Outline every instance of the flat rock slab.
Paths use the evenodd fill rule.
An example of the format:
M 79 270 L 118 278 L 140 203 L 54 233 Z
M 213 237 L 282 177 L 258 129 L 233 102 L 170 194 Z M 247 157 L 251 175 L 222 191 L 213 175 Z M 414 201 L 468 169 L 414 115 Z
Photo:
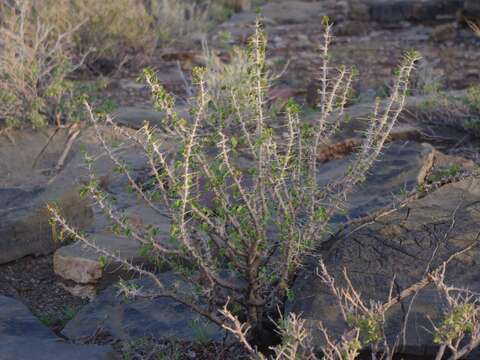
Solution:
M 65 327 L 62 334 L 71 339 L 92 335 L 99 327 L 115 339 L 130 340 L 151 336 L 157 339 L 173 339 L 177 341 L 197 341 L 201 339 L 209 341 L 221 341 L 225 335 L 224 331 L 185 306 L 173 300 L 166 298 L 158 298 L 154 300 L 144 299 L 127 299 L 117 296 L 117 287 L 111 286 L 98 295 L 94 301 L 82 308 L 74 318 Z M 152 281 L 144 279 L 134 281 L 145 291 L 155 291 L 155 287 Z M 159 276 L 167 285 L 173 285 L 177 279 L 170 273 L 164 273 Z
M 42 324 L 31 313 L 26 306 L 16 300 L 4 296 L 0 296 L 0 360 L 82 360 L 86 359 L 97 360 L 114 360 L 118 358 L 110 346 L 83 345 L 71 344 L 59 338 L 49 329 Z
M 382 154 L 379 160 L 368 174 L 365 182 L 357 187 L 349 197 L 347 202 L 348 216 L 337 216 L 332 220 L 337 223 L 344 221 L 348 218 L 356 218 L 367 215 L 378 209 L 391 203 L 395 196 L 399 196 L 401 192 L 407 192 L 413 189 L 417 186 L 419 177 L 425 164 L 426 159 L 434 150 L 431 145 L 408 141 L 396 141 L 387 145 Z M 322 165 L 319 169 L 319 183 L 323 186 L 342 177 L 345 173 L 352 162 L 353 158 L 352 154 L 344 159 L 331 161 Z
M 389 144 L 386 148 L 380 160 L 374 167 L 367 179 L 350 197 L 348 203 L 348 215 L 337 216 L 332 220 L 337 224 L 349 219 L 367 215 L 373 211 L 391 203 L 395 196 L 399 196 L 402 191 L 407 192 L 413 190 L 417 185 L 425 180 L 425 166 L 440 165 L 447 168 L 452 165 L 458 163 L 462 168 L 469 164 L 462 164 L 457 158 L 443 156 L 430 145 L 409 141 L 399 140 Z M 125 275 L 120 264 L 112 259 L 104 259 L 100 261 L 98 252 L 85 246 L 79 242 L 59 248 L 54 255 L 54 271 L 63 278 L 84 285 L 95 285 L 98 289 L 102 289 L 111 284 L 120 277 Z M 126 216 L 132 224 L 144 229 L 154 225 L 158 230 L 157 240 L 168 239 L 171 224 L 165 214 L 156 212 L 145 204 L 139 204 L 140 200 L 134 197 L 119 197 L 118 207 L 126 206 L 122 211 L 122 215 Z M 136 264 L 148 265 L 148 261 L 140 255 L 140 244 L 135 239 L 115 234 L 109 229 L 107 220 L 103 221 L 96 221 L 104 228 L 98 228 L 96 232 L 87 235 L 90 239 L 94 239 L 98 247 L 106 249 L 131 261 Z M 334 160 L 319 166 L 319 184 L 324 186 L 341 177 L 347 170 L 352 160 L 352 155 L 340 160 Z M 249 166 L 248 160 L 245 166 Z
M 391 280 L 396 275 L 396 291 L 400 291 L 421 278 L 434 252 L 436 252 L 432 267 L 440 263 L 451 254 L 465 247 L 474 241 L 479 231 L 480 215 L 480 179 L 469 178 L 445 186 L 421 199 L 413 201 L 407 207 L 357 231 L 348 237 L 336 242 L 322 254 L 328 269 L 340 284 L 342 283 L 342 271 L 345 266 L 353 283 L 364 298 L 379 301 L 385 301 Z M 346 328 L 335 301 L 318 277 L 313 275 L 314 263 L 311 268 L 305 271 L 299 276 L 294 288 L 296 298 L 290 310 L 303 314 L 313 329 L 321 322 L 337 336 Z M 438 324 L 445 301 L 434 288 L 429 287 L 420 292 L 414 302 L 407 327 L 407 338 L 402 350 L 407 353 L 430 356 L 433 350 L 433 338 L 429 332 L 432 328 L 427 316 Z M 480 289 L 480 280 L 478 276 L 480 269 L 480 251 L 477 247 L 468 254 L 463 255 L 447 267 L 447 284 L 453 284 L 457 287 L 464 287 L 478 293 Z M 401 305 L 391 310 L 387 320 L 387 335 L 391 339 L 398 333 L 404 314 Z M 315 345 L 319 346 L 322 342 L 319 331 L 313 331 Z M 449 233 L 445 240 L 444 235 Z

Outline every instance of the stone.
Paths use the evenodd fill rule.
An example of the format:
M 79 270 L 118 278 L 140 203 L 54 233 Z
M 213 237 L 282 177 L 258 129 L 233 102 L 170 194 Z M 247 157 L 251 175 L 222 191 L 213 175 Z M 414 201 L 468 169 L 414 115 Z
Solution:
M 445 177 L 457 175 L 462 172 L 473 172 L 477 165 L 471 160 L 455 156 L 445 154 L 435 149 L 425 158 L 424 164 L 418 175 L 417 180 L 418 184 L 421 185 L 427 183 L 440 181 Z
M 465 0 L 464 9 L 464 15 L 468 17 L 473 17 L 479 19 L 480 19 L 480 2 L 476 0 Z
M 113 281 L 123 273 L 119 268 L 120 264 L 108 258 L 107 263 L 105 267 L 100 260 L 100 254 L 94 250 L 86 247 L 79 240 L 73 244 L 61 248 L 56 251 L 54 255 L 54 269 L 55 273 L 65 279 L 74 281 L 80 284 L 95 284 L 101 281 L 112 281 L 108 275 L 112 275 L 114 277 Z M 134 263 L 143 263 L 138 253 L 140 246 L 135 240 L 120 236 L 116 236 L 108 234 L 94 234 L 88 236 L 94 239 L 98 246 L 129 259 Z
M 277 24 L 299 24 L 304 23 L 316 18 L 321 18 L 325 13 L 325 5 L 320 2 L 309 2 L 311 3 L 300 1 L 281 1 L 279 2 L 270 2 L 262 7 L 262 15 Z
M 447 18 L 455 20 L 457 11 L 462 10 L 463 0 L 356 0 L 351 2 L 349 12 L 349 17 L 354 20 L 370 21 L 374 21 L 385 24 L 392 24 L 404 21 L 412 21 L 419 22 L 436 21 L 437 19 L 444 20 Z
M 251 0 L 223 0 L 224 5 L 227 6 L 232 9 L 236 12 L 241 12 L 246 11 L 251 9 Z
M 432 39 L 437 42 L 443 42 L 455 40 L 455 39 L 457 35 L 457 24 L 455 23 L 449 23 L 445 24 L 439 25 L 433 28 L 432 35 Z
M 130 106 L 128 107 L 121 107 L 115 110 L 115 112 L 111 113 L 112 118 L 116 123 L 135 129 L 139 129 L 144 126 L 144 122 L 148 122 L 154 125 L 159 125 L 164 118 L 164 113 L 156 111 L 150 107 L 144 107 Z
M 335 21 L 339 21 L 344 17 L 347 10 L 347 7 L 344 1 L 327 2 L 323 2 L 316 1 L 310 2 L 294 0 L 288 1 L 275 1 L 269 2 L 259 7 L 260 12 L 263 18 L 263 22 L 267 29 L 279 25 L 286 25 L 312 23 L 319 24 L 323 16 L 327 15 Z M 225 22 L 218 27 L 216 32 L 227 32 L 231 34 L 233 38 L 243 42 L 253 33 L 253 27 L 256 17 L 256 11 L 245 11 L 247 12 L 236 13 Z
M 348 216 L 338 215 L 331 220 L 336 223 L 340 223 L 346 220 L 368 215 L 372 212 L 391 203 L 398 194 L 415 189 L 418 177 L 428 156 L 433 150 L 432 145 L 419 143 L 411 141 L 402 141 L 400 140 L 386 145 L 382 155 L 367 176 L 366 180 L 363 184 L 359 185 L 349 197 L 347 202 Z M 353 155 L 349 155 L 342 159 L 330 161 L 321 165 L 319 169 L 319 180 L 320 186 L 324 186 L 331 182 L 341 177 L 347 170 L 353 159 Z
M 0 264 L 15 260 L 27 255 L 39 255 L 51 253 L 61 244 L 56 237 L 56 228 L 51 226 L 49 222 L 51 216 L 46 208 L 47 204 L 56 203 L 66 220 L 74 227 L 87 231 L 93 228 L 94 222 L 93 210 L 89 200 L 80 198 L 79 189 L 88 179 L 88 172 L 84 164 L 84 154 L 82 150 L 86 150 L 92 157 L 103 153 L 103 149 L 92 128 L 84 127 L 73 144 L 61 170 L 55 169 L 69 139 L 69 130 L 48 127 L 39 131 L 25 129 L 9 132 L 13 142 L 5 141 L 0 142 L 0 213 L 2 220 L 0 224 Z M 95 166 L 95 172 L 104 184 L 114 188 L 125 184 L 125 177 L 118 177 L 113 184 L 109 179 L 115 167 L 112 161 L 105 156 L 99 156 Z M 141 169 L 146 162 L 140 152 L 133 150 L 124 156 L 133 169 Z M 107 139 L 120 139 L 110 128 L 101 128 Z
M 74 227 L 88 228 L 93 221 L 93 212 L 85 199 L 81 199 L 77 191 L 73 189 L 64 193 L 53 190 L 26 191 L 16 198 L 17 206 L 0 209 L 0 215 L 2 219 L 0 223 L 0 264 L 15 260 L 28 255 L 42 255 L 50 253 L 60 246 L 60 242 L 55 241 L 55 231 L 49 223 L 50 215 L 46 207 L 47 203 L 55 202 L 65 218 Z
M 332 241 L 320 251 L 327 267 L 339 284 L 343 284 L 341 274 L 345 266 L 353 283 L 364 298 L 379 301 L 385 301 L 391 280 L 395 274 L 395 293 L 421 279 L 433 254 L 436 254 L 431 266 L 434 267 L 453 253 L 471 244 L 478 237 L 478 225 L 480 221 L 480 179 L 472 177 L 446 185 L 422 198 L 415 200 L 403 208 L 380 219 L 337 241 Z M 294 302 L 288 307 L 291 312 L 302 313 L 311 328 L 315 345 L 320 346 L 322 341 L 316 328 L 320 321 L 336 336 L 342 333 L 345 327 L 335 300 L 312 270 L 316 265 L 312 262 L 311 267 L 304 269 L 297 279 L 293 291 L 296 296 Z M 428 316 L 436 323 L 440 322 L 444 300 L 435 289 L 429 287 L 419 292 L 414 302 L 407 326 L 407 338 L 401 349 L 402 353 L 431 356 L 434 347 L 432 335 L 428 330 L 432 329 Z M 446 283 L 467 288 L 474 292 L 480 291 L 480 282 L 477 277 L 480 270 L 479 249 L 474 247 L 470 253 L 462 255 L 448 266 Z M 387 317 L 387 336 L 391 342 L 394 335 L 398 333 L 406 304 L 392 308 Z
M 68 322 L 61 333 L 69 339 L 75 339 L 92 335 L 100 327 L 103 333 L 107 333 L 115 339 L 132 340 L 148 336 L 158 339 L 174 339 L 178 341 L 199 341 L 199 338 L 216 342 L 221 341 L 225 336 L 225 331 L 191 310 L 186 306 L 168 298 L 144 299 L 132 299 L 126 300 L 121 297 L 117 296 L 117 288 L 112 285 L 100 293 L 94 301 L 82 308 L 72 320 Z M 172 274 L 168 272 L 159 275 L 160 279 L 167 285 L 179 284 L 180 289 L 187 292 L 194 291 L 182 283 Z M 135 284 L 147 292 L 155 292 L 155 285 L 151 279 L 135 280 Z
M 95 286 L 91 284 L 84 285 L 80 284 L 76 284 L 72 286 L 66 285 L 62 283 L 58 284 L 65 290 L 74 296 L 84 299 L 92 300 L 96 297 L 97 290 Z
M 119 358 L 110 346 L 88 345 L 72 344 L 58 337 L 31 314 L 27 307 L 18 301 L 4 296 L 0 296 L 0 360 L 48 360 L 52 359 L 59 360 L 81 360 L 85 359 L 98 360 L 115 360 Z
M 340 36 L 363 36 L 368 35 L 369 31 L 370 31 L 369 26 L 367 22 L 359 21 L 353 21 L 349 20 L 338 24 L 334 27 L 334 31 L 335 35 Z
M 349 4 L 348 14 L 348 18 L 353 20 L 357 20 L 365 22 L 370 21 L 369 6 L 365 1 L 359 0 L 352 0 Z
M 125 277 L 128 273 L 122 270 L 121 264 L 114 260 L 107 257 L 104 264 L 100 259 L 100 254 L 93 249 L 86 247 L 82 242 L 78 241 L 57 250 L 54 255 L 54 270 L 56 274 L 67 280 L 71 280 L 79 284 L 95 284 L 99 288 L 103 288 L 117 280 L 120 276 Z M 141 247 L 139 242 L 132 238 L 115 234 L 107 227 L 106 227 L 90 234 L 85 235 L 91 239 L 94 239 L 97 246 L 127 259 L 133 263 L 138 265 L 147 263 L 147 259 L 139 255 L 139 251 Z M 133 226 L 139 229 L 145 229 L 150 225 L 154 225 L 159 229 L 158 239 L 165 239 L 169 236 L 170 226 L 168 219 L 146 205 L 134 205 L 123 210 L 124 215 L 128 217 Z M 127 203 L 133 199 L 123 199 Z M 90 294 L 89 289 L 86 294 Z

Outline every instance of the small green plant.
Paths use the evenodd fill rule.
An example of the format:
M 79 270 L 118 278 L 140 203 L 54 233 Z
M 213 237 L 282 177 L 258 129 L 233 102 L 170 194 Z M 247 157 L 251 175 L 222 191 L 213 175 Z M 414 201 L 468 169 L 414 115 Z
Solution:
M 381 316 L 377 314 L 356 314 L 352 313 L 347 315 L 347 323 L 350 327 L 359 329 L 359 334 L 360 340 L 362 347 L 367 345 L 374 344 L 378 343 L 383 340 L 382 328 L 383 324 L 383 320 Z
M 443 92 L 438 92 L 431 94 L 419 103 L 417 117 L 431 123 L 435 126 L 441 125 L 443 123 L 457 128 L 470 134 L 474 137 L 480 137 L 480 86 L 473 86 L 460 94 L 450 94 Z
M 466 303 L 456 307 L 449 313 L 436 330 L 434 334 L 434 341 L 436 344 L 449 343 L 458 338 L 462 335 L 472 333 L 474 325 L 471 318 L 475 311 L 474 304 Z
M 50 327 L 57 326 L 63 328 L 68 321 L 72 320 L 75 316 L 77 311 L 73 308 L 69 307 L 65 307 L 64 309 L 58 312 L 51 312 L 43 313 L 38 315 L 39 320 L 46 326 Z
M 210 335 L 208 333 L 208 329 L 197 319 L 189 321 L 189 325 L 190 329 L 194 332 L 197 343 L 201 344 L 202 345 L 206 345 L 211 339 Z
M 457 164 L 454 164 L 449 167 L 443 168 L 436 168 L 433 173 L 429 175 L 427 180 L 431 182 L 435 182 L 440 181 L 443 179 L 450 179 L 455 177 L 459 174 L 460 174 L 462 170 L 461 166 Z

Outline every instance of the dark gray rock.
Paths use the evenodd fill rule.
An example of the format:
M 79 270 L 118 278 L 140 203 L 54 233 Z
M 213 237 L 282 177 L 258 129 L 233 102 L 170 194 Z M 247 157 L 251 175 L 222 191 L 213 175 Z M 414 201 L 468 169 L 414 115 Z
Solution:
M 353 283 L 364 298 L 384 302 L 387 296 L 391 279 L 395 276 L 396 291 L 400 291 L 422 278 L 427 265 L 435 250 L 436 254 L 433 267 L 454 252 L 472 243 L 478 234 L 480 219 L 480 179 L 470 178 L 447 185 L 421 199 L 416 200 L 397 212 L 384 217 L 379 220 L 332 244 L 323 251 L 322 255 L 331 274 L 342 285 L 342 272 L 345 267 Z M 320 321 L 336 336 L 343 333 L 345 326 L 334 298 L 314 273 L 314 263 L 310 268 L 303 271 L 297 279 L 294 289 L 296 298 L 289 310 L 302 314 L 312 329 L 315 345 L 319 347 L 322 343 L 319 332 L 315 330 Z M 429 331 L 432 327 L 427 316 L 438 324 L 444 307 L 445 301 L 434 288 L 430 287 L 420 292 L 414 302 L 407 326 L 407 334 L 406 341 L 403 345 L 403 352 L 418 355 L 430 355 L 434 349 L 432 335 Z M 474 292 L 480 292 L 480 283 L 478 276 L 480 269 L 479 255 L 480 251 L 477 246 L 469 253 L 463 255 L 450 264 L 447 270 L 447 284 L 468 288 Z M 399 331 L 406 303 L 393 308 L 388 315 L 386 333 L 391 341 Z M 450 235 L 444 241 L 443 236 L 452 227 Z M 455 221 L 452 226 L 452 218 L 455 213 Z
M 156 111 L 152 106 L 125 106 L 117 109 L 112 113 L 110 115 L 115 122 L 121 125 L 134 129 L 139 129 L 143 127 L 146 121 L 147 123 L 158 128 L 162 128 L 162 123 L 165 117 L 165 112 Z M 185 118 L 189 118 L 188 108 L 183 103 L 177 103 L 176 109 L 180 116 Z
M 476 0 L 465 0 L 464 10 L 464 14 L 468 17 L 480 18 L 480 1 Z
M 76 227 L 86 228 L 93 222 L 93 214 L 90 207 L 86 201 L 80 197 L 75 189 L 66 192 L 46 191 L 23 191 L 16 188 L 11 194 L 18 194 L 5 199 L 0 193 L 0 200 L 7 200 L 1 204 L 8 204 L 5 208 L 0 208 L 0 216 L 2 220 L 0 224 L 0 264 L 15 260 L 27 255 L 38 255 L 50 253 L 58 247 L 59 243 L 54 241 L 54 236 L 49 220 L 50 216 L 46 207 L 47 203 L 56 202 L 69 223 Z M 16 206 L 10 207 L 14 202 Z
M 47 204 L 56 203 L 71 226 L 85 230 L 93 229 L 94 219 L 93 209 L 89 200 L 79 198 L 78 190 L 88 179 L 88 172 L 84 164 L 84 150 L 94 157 L 102 153 L 102 148 L 92 128 L 84 128 L 76 139 L 60 171 L 55 168 L 69 139 L 69 130 L 50 127 L 37 131 L 25 129 L 10 132 L 12 142 L 0 141 L 0 264 L 15 260 L 24 256 L 46 254 L 55 250 L 61 244 L 56 239 L 54 230 L 49 223 L 50 215 L 46 208 Z M 106 156 L 99 156 L 95 170 L 103 185 L 113 187 L 111 175 L 114 165 Z M 128 156 L 128 162 L 135 169 L 141 168 L 145 161 L 139 152 L 132 151 Z M 118 140 L 119 136 L 106 127 L 104 132 L 107 139 L 114 139 Z
M 220 341 L 224 338 L 224 331 L 185 306 L 173 300 L 166 298 L 158 298 L 153 300 L 145 299 L 127 299 L 117 296 L 117 290 L 116 286 L 111 286 L 98 295 L 94 301 L 82 308 L 76 316 L 65 327 L 62 334 L 71 339 L 92 335 L 99 327 L 115 339 L 130 340 L 152 336 L 157 339 L 174 339 L 180 341 L 197 341 L 201 339 L 205 340 Z M 155 291 L 155 286 L 150 279 L 142 279 L 134 282 L 145 291 Z M 170 272 L 159 275 L 165 284 L 171 285 L 178 280 Z
M 403 21 L 415 21 L 422 22 L 448 18 L 455 19 L 457 11 L 462 9 L 464 0 L 355 0 L 351 2 L 349 15 L 351 19 L 366 21 L 375 21 L 381 23 L 387 23 L 394 24 Z
M 369 173 L 365 182 L 359 186 L 349 197 L 347 202 L 348 218 L 356 218 L 367 215 L 378 209 L 391 203 L 395 196 L 398 196 L 401 191 L 406 192 L 415 188 L 426 159 L 433 150 L 432 146 L 428 144 L 423 144 L 411 141 L 396 141 L 387 145 L 380 159 Z M 322 165 L 319 170 L 319 180 L 321 185 L 325 185 L 343 176 L 352 162 L 353 156 L 351 155 L 343 159 L 331 161 Z M 338 223 L 346 220 L 345 216 L 338 215 L 332 221 Z
M 123 107 L 119 108 L 113 113 L 111 115 L 115 122 L 122 125 L 135 129 L 139 129 L 143 126 L 146 121 L 153 125 L 160 125 L 165 116 L 164 112 L 159 112 L 155 111 L 152 107 L 138 107 L 132 106 L 130 107 Z
M 11 298 L 0 296 L 0 360 L 82 360 L 86 359 L 97 360 L 113 360 L 118 358 L 109 346 L 83 345 L 71 344 L 59 338 L 49 329 L 42 324 L 33 316 L 25 305 Z

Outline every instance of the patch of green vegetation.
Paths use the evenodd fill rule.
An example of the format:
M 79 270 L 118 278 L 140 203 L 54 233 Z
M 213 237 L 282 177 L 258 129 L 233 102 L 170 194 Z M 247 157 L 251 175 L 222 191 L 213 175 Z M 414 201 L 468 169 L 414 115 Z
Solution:
M 443 117 L 447 117 L 451 119 L 458 119 L 458 126 L 470 134 L 475 137 L 480 137 L 480 86 L 473 86 L 468 88 L 465 93 L 458 95 L 454 95 L 439 91 L 431 94 L 418 104 L 418 108 L 422 113 L 426 114 L 427 118 L 433 118 L 433 114 L 438 114 Z
M 182 357 L 181 349 L 179 344 L 173 341 L 169 341 L 162 343 L 158 343 L 146 337 L 142 337 L 133 340 L 127 341 L 122 344 L 122 360 L 135 360 L 144 359 L 147 354 L 149 359 L 162 360 L 180 360 Z
M 474 324 L 471 317 L 475 312 L 475 304 L 466 303 L 455 307 L 450 314 L 448 314 L 434 333 L 434 340 L 435 344 L 448 344 L 459 338 L 465 334 L 471 333 L 474 327 Z
M 38 319 L 47 327 L 53 327 L 55 326 L 64 327 L 68 321 L 72 320 L 76 316 L 77 310 L 70 307 L 66 307 L 62 310 L 57 312 L 49 312 L 43 313 L 38 315 Z
M 443 179 L 447 179 L 452 178 L 456 176 L 460 173 L 462 169 L 460 165 L 456 164 L 454 164 L 449 167 L 446 167 L 435 169 L 433 173 L 429 176 L 428 180 L 431 182 L 435 182 L 439 181 Z
M 211 341 L 211 337 L 208 330 L 205 325 L 205 324 L 200 321 L 199 319 L 194 319 L 196 320 L 190 320 L 188 326 L 189 324 L 190 329 L 194 332 L 197 343 L 204 345 Z
M 350 314 L 347 318 L 347 324 L 351 327 L 358 329 L 360 336 L 360 340 L 363 345 L 375 344 L 380 342 L 383 338 L 382 331 L 382 320 L 380 315 L 356 315 Z
M 418 184 L 416 188 L 416 192 L 419 197 L 421 197 L 425 195 L 426 193 L 426 189 L 424 184 Z

